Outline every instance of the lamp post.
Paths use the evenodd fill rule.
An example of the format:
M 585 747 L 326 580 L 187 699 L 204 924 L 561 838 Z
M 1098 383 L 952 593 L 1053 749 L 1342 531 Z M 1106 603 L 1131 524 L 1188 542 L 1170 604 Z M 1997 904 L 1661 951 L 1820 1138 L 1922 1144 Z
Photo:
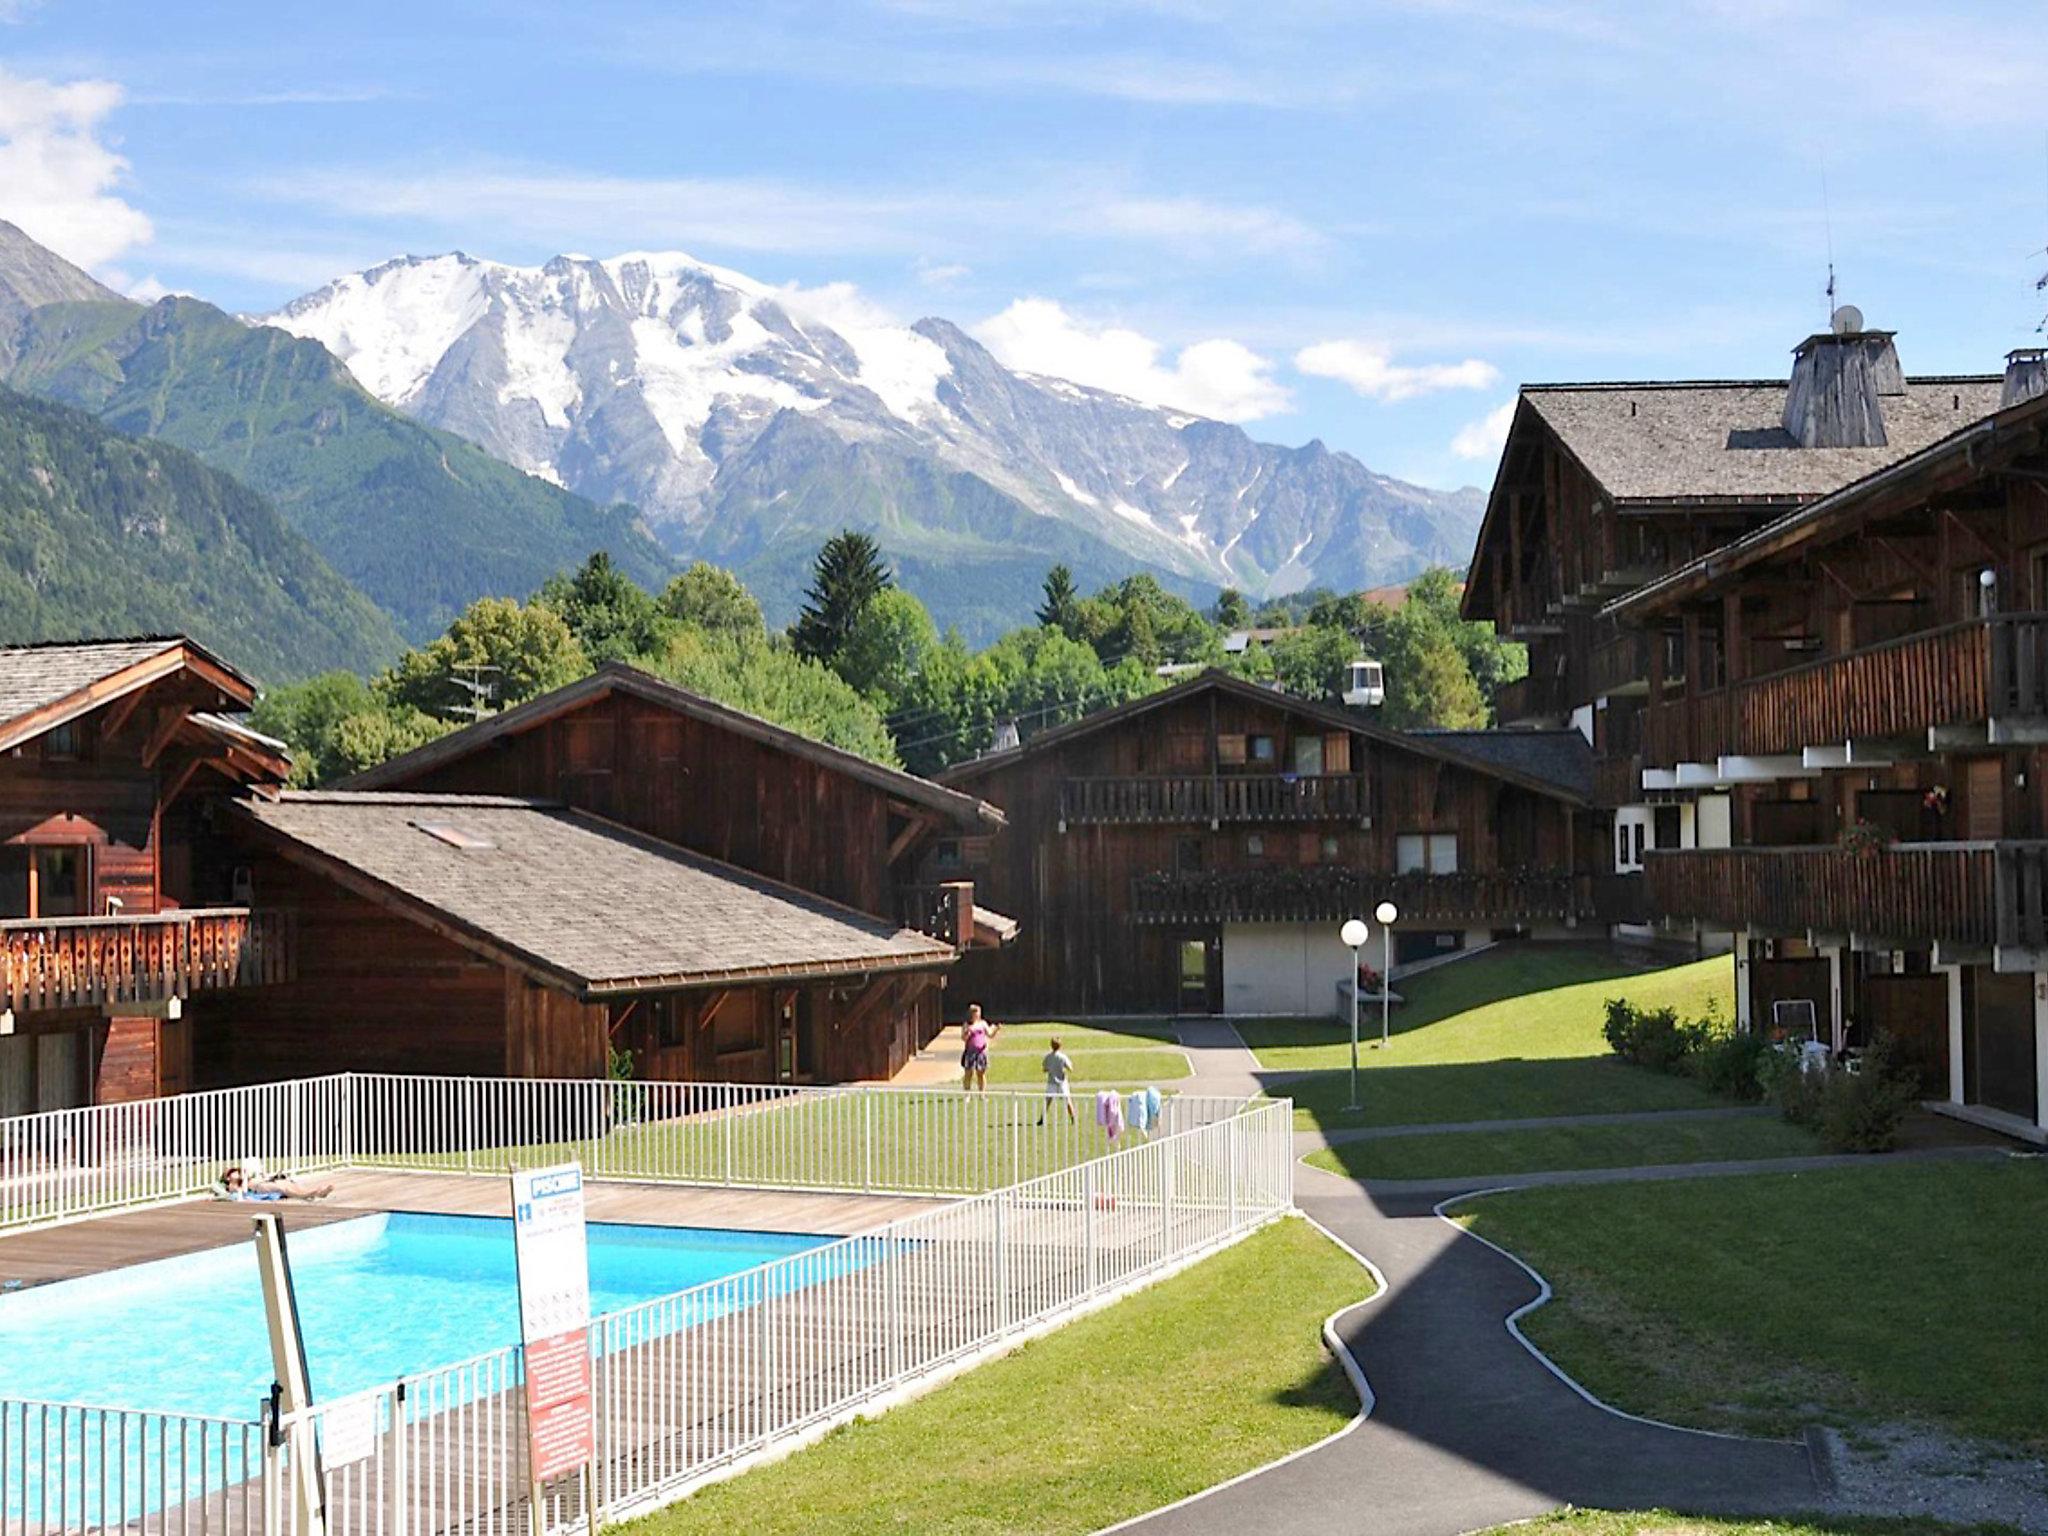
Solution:
M 1399 915 L 1397 907 L 1390 901 L 1381 901 L 1376 908 L 1374 915 L 1381 925 L 1383 934 L 1383 967 L 1381 975 L 1382 1027 L 1381 1048 L 1388 1046 L 1389 1027 L 1391 961 L 1391 938 L 1392 928 Z
M 1358 1030 L 1359 999 L 1358 975 L 1359 951 L 1369 936 L 1368 926 L 1363 920 L 1355 918 L 1345 921 L 1340 930 L 1340 939 L 1351 951 L 1353 956 L 1352 977 L 1353 984 L 1350 1017 L 1350 1098 L 1349 1109 L 1356 1111 L 1361 1108 L 1359 1093 Z

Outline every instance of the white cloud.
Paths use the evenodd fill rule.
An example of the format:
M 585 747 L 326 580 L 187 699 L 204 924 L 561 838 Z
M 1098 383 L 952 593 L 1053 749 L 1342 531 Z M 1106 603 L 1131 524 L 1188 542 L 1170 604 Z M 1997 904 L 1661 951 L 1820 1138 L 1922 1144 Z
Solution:
M 1505 445 L 1512 420 L 1516 402 L 1510 399 L 1485 416 L 1462 427 L 1451 440 L 1451 450 L 1458 458 L 1469 460 L 1484 460 L 1496 456 Z
M 1226 244 L 1233 250 L 1264 254 L 1300 254 L 1320 249 L 1327 243 L 1321 233 L 1291 214 L 1255 205 L 1224 204 L 1194 197 L 1112 197 L 1092 207 L 1075 229 L 1110 233 L 1182 247 L 1191 242 L 1207 245 Z
M 1295 367 L 1304 373 L 1340 381 L 1362 396 L 1384 402 L 1395 402 L 1426 394 L 1450 390 L 1488 388 L 1500 381 L 1499 369 L 1480 359 L 1467 359 L 1460 362 L 1413 365 L 1397 364 L 1385 349 L 1357 341 L 1339 340 L 1319 343 L 1301 349 L 1294 358 Z
M 81 266 L 100 267 L 152 237 L 150 219 L 115 193 L 129 170 L 127 161 L 107 146 L 100 137 L 105 118 L 122 102 L 121 87 L 109 81 L 86 80 L 60 84 L 13 75 L 0 68 L 0 216 L 13 221 L 31 237 Z
M 1233 339 L 1213 338 L 1187 345 L 1168 365 L 1161 344 L 1136 331 L 1118 326 L 1092 327 L 1068 313 L 1056 300 L 1022 297 L 974 328 L 974 334 L 1009 368 L 1062 378 L 1121 394 L 1152 404 L 1175 407 L 1220 420 L 1244 423 L 1290 409 L 1290 393 L 1271 377 L 1273 363 Z
M 917 281 L 926 286 L 936 288 L 945 288 L 953 286 L 971 275 L 972 268 L 964 263 L 954 262 L 935 262 L 920 256 L 912 265 Z

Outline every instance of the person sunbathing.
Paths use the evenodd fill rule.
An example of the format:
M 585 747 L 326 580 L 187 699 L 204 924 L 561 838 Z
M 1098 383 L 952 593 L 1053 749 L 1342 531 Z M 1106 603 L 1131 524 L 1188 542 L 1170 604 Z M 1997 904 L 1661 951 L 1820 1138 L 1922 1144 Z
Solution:
M 334 1188 L 331 1184 L 312 1186 L 286 1176 L 258 1176 L 253 1179 L 246 1178 L 241 1168 L 231 1167 L 223 1171 L 220 1182 L 227 1198 L 238 1200 L 273 1201 L 288 1199 L 316 1200 L 328 1197 Z

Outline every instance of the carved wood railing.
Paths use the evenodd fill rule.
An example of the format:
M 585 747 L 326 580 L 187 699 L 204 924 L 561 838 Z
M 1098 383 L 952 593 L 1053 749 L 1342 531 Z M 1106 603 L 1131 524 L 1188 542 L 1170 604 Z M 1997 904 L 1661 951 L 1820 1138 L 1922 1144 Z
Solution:
M 1629 631 L 1592 647 L 1588 663 L 1588 688 L 1592 695 L 1611 695 L 1647 682 L 1649 669 L 1649 636 L 1642 631 Z
M 1995 717 L 2048 715 L 2048 614 L 2028 613 L 1997 616 L 1925 631 L 1714 690 L 1687 694 L 1652 705 L 1645 725 L 1648 760 L 1657 767 L 1734 755 L 1789 754 L 1807 746 L 1874 738 L 1923 736 L 1930 727 L 1979 722 Z
M 1249 822 L 1358 820 L 1370 813 L 1367 777 L 1354 774 L 1303 775 L 1276 773 L 1214 775 L 1065 778 L 1060 785 L 1061 819 L 1071 824 Z
M 1565 716 L 1577 701 L 1569 699 L 1565 679 L 1553 676 L 1540 676 L 1531 674 L 1501 685 L 1497 690 L 1495 700 L 1497 721 L 1503 725 Z
M 0 1007 L 18 1011 L 162 1002 L 203 990 L 286 981 L 294 974 L 290 927 L 286 914 L 236 908 L 213 908 L 119 917 L 90 917 L 0 921 Z
M 1590 889 L 1583 880 L 1564 871 L 1389 875 L 1332 865 L 1175 873 L 1160 871 L 1137 875 L 1132 881 L 1130 917 L 1141 924 L 1202 924 L 1219 922 L 1332 921 L 1370 915 L 1381 901 L 1391 900 L 1399 908 L 1401 921 L 1489 925 L 1576 917 L 1588 911 Z
M 904 927 L 947 943 L 957 950 L 964 950 L 972 944 L 974 919 L 973 882 L 955 882 L 910 886 L 900 889 L 898 921 Z
M 1716 927 L 1859 934 L 1916 945 L 1932 940 L 1971 946 L 2021 942 L 2024 931 L 2048 933 L 2048 908 L 2041 902 L 2039 873 L 2048 859 L 2048 843 L 1904 843 L 1876 849 L 1825 847 L 1744 848 L 1651 852 L 1645 857 L 1651 907 L 1661 915 L 1698 919 Z

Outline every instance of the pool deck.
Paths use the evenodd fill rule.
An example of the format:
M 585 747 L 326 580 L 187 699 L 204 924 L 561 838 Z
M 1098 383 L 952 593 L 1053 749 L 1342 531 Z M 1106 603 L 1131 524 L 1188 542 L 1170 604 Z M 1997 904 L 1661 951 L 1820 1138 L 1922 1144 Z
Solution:
M 248 1240 L 256 1212 L 273 1210 L 283 1216 L 287 1230 L 311 1228 L 368 1214 L 399 1211 L 459 1215 L 510 1216 L 509 1182 L 502 1176 L 344 1171 L 308 1179 L 336 1186 L 328 1200 L 255 1204 L 204 1199 L 91 1218 L 0 1238 L 0 1286 L 36 1286 Z M 594 1221 L 839 1236 L 864 1231 L 946 1202 L 926 1198 L 658 1185 L 593 1181 L 587 1186 L 586 1213 Z

